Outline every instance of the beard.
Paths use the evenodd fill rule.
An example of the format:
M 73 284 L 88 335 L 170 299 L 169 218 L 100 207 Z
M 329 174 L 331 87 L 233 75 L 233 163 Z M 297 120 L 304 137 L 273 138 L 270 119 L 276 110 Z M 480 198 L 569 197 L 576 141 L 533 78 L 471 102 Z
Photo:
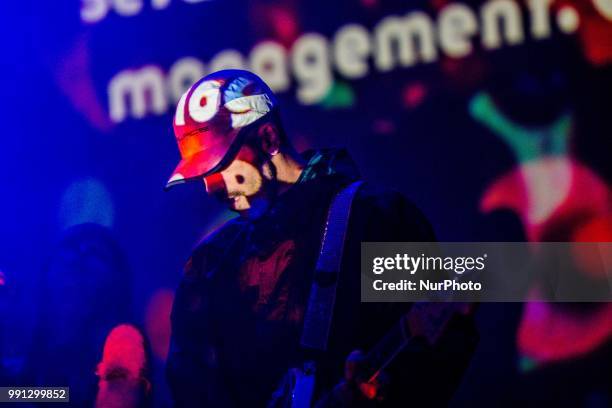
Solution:
M 239 212 L 242 217 L 253 220 L 258 219 L 265 215 L 274 205 L 278 197 L 280 185 L 277 176 L 276 166 L 267 158 L 258 168 L 260 175 L 260 185 L 255 188 L 258 191 L 254 194 L 248 195 L 241 191 L 235 191 L 228 194 L 228 200 L 233 210 Z M 239 208 L 242 200 L 246 200 L 248 207 L 242 210 Z

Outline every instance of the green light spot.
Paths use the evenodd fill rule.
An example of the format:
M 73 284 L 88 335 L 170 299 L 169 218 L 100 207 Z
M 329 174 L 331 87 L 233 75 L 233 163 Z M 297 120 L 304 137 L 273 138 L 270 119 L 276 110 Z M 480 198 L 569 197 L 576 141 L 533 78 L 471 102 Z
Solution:
M 325 109 L 339 109 L 348 108 L 352 107 L 355 103 L 355 97 L 354 92 L 351 87 L 347 84 L 339 81 L 335 81 L 333 85 L 330 89 L 327 95 L 321 100 L 320 105 L 322 107 Z
M 528 357 L 521 357 L 519 361 L 519 370 L 524 373 L 534 370 L 538 365 L 536 361 L 535 360 Z
M 508 144 L 521 164 L 528 161 L 550 156 L 564 156 L 568 154 L 569 148 L 568 143 L 572 122 L 571 114 L 564 114 L 548 126 L 538 127 L 526 127 L 512 121 L 501 112 L 492 99 L 486 92 L 479 92 L 471 101 L 469 105 L 469 112 L 474 118 L 487 127 Z

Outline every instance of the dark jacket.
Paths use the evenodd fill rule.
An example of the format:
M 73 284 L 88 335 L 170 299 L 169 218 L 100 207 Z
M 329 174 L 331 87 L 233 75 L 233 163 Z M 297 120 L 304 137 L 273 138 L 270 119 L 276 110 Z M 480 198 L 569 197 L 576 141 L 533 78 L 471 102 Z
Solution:
M 235 219 L 227 223 L 201 243 L 192 254 L 177 292 L 172 313 L 172 339 L 167 368 L 168 378 L 177 406 L 243 407 L 264 407 L 287 369 L 299 365 L 304 356 L 299 344 L 303 319 L 327 213 L 332 197 L 344 186 L 358 178 L 357 170 L 345 150 L 324 150 L 305 154 L 308 163 L 298 181 L 274 203 L 267 215 L 255 221 Z M 435 241 L 432 229 L 421 212 L 397 192 L 381 189 L 366 183 L 360 189 L 354 200 L 347 232 L 328 352 L 323 359 L 318 385 L 321 390 L 330 388 L 342 378 L 344 358 L 354 349 L 368 350 L 393 326 L 410 305 L 360 303 L 360 242 L 365 241 Z M 407 379 L 406 368 L 391 369 L 392 382 L 400 384 Z M 401 398 L 391 393 L 387 404 L 396 405 Z

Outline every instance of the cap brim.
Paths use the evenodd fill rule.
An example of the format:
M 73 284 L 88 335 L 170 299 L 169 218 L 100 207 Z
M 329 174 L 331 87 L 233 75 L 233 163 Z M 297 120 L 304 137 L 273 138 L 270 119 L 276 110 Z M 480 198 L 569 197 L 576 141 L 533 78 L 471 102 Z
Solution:
M 237 131 L 235 134 L 225 139 L 223 143 L 219 143 L 201 151 L 195 153 L 189 157 L 181 160 L 173 172 L 164 189 L 167 190 L 177 185 L 196 180 L 206 176 L 216 171 L 218 166 L 222 163 L 224 158 L 229 151 L 238 133 Z

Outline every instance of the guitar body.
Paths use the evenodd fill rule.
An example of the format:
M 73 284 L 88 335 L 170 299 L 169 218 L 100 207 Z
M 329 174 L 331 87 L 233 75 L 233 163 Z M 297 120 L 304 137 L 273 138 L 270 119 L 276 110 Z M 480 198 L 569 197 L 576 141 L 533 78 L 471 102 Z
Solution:
M 357 381 L 359 392 L 362 396 L 371 401 L 382 398 L 380 392 L 385 381 L 380 382 L 380 376 L 384 376 L 384 370 L 395 358 L 398 354 L 407 348 L 417 352 L 421 350 L 423 341 L 431 346 L 437 344 L 454 315 L 471 315 L 474 311 L 475 305 L 470 303 L 450 302 L 420 302 L 413 304 L 411 309 L 379 342 L 363 359 L 369 369 L 364 382 Z M 314 397 L 316 378 L 316 368 L 314 362 L 310 361 L 305 363 L 303 368 L 291 368 L 281 382 L 267 408 L 310 408 L 314 402 Z M 329 399 L 335 401 L 331 406 L 338 406 L 351 405 L 348 400 L 352 398 L 351 392 L 346 392 L 354 382 L 343 381 L 322 400 Z M 349 358 L 347 364 L 351 363 Z

